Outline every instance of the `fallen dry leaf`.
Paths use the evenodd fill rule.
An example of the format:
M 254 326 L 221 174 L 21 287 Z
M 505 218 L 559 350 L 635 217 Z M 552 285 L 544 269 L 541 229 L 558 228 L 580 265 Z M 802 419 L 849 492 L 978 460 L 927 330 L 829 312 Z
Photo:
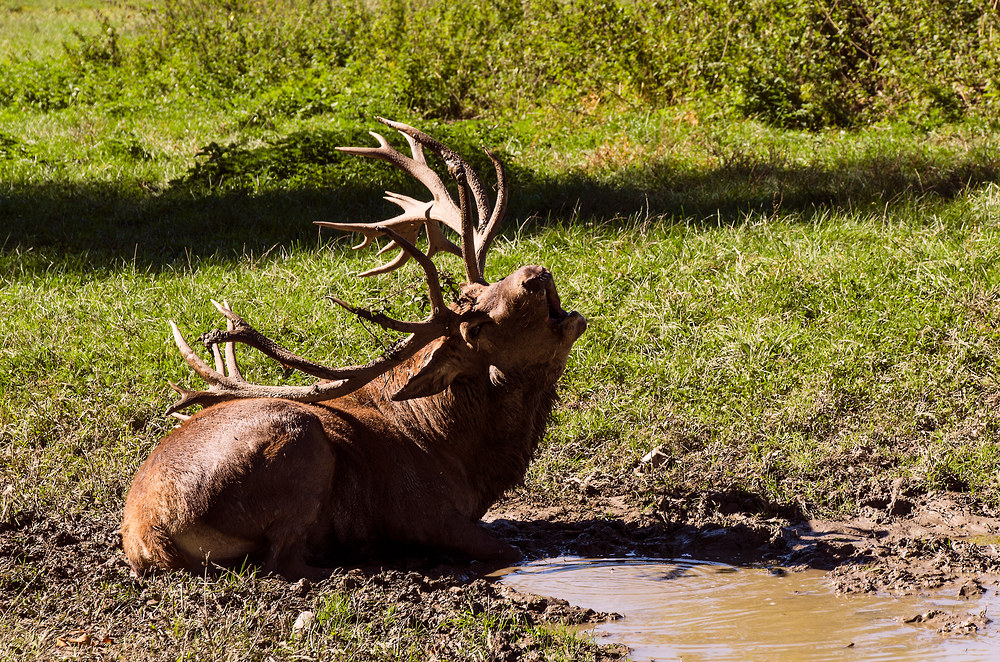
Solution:
M 59 647 L 65 647 L 71 645 L 87 646 L 93 644 L 93 637 L 88 633 L 80 631 L 75 631 L 63 637 L 58 637 L 55 644 Z

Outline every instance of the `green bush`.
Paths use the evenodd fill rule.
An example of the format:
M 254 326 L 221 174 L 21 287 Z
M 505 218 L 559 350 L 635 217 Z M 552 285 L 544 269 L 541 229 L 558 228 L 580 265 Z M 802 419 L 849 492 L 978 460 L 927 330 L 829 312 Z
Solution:
M 785 127 L 852 126 L 885 118 L 904 117 L 931 124 L 971 116 L 1000 119 L 1000 14 L 978 0 L 849 0 L 833 3 L 796 0 L 681 0 L 677 2 L 611 0 L 382 0 L 376 2 L 308 0 L 234 0 L 223 5 L 192 0 L 164 0 L 145 10 L 141 24 L 126 38 L 105 18 L 94 35 L 77 34 L 64 62 L 20 64 L 0 75 L 0 103 L 48 110 L 74 103 L 99 103 L 109 80 L 117 91 L 133 86 L 228 101 L 249 94 L 256 102 L 244 120 L 266 126 L 274 118 L 351 113 L 357 103 L 365 109 L 402 109 L 425 118 L 462 119 L 552 107 L 586 112 L 597 103 L 657 104 L 695 101 Z
M 5 68 L 0 66 L 0 106 L 8 106 L 44 112 L 48 112 L 65 108 L 75 101 L 80 92 L 79 82 L 67 68 L 34 62 L 20 62 Z
M 425 196 L 425 191 L 405 174 L 378 161 L 336 151 L 337 146 L 374 146 L 375 142 L 367 133 L 356 126 L 350 129 L 301 131 L 269 140 L 265 145 L 249 147 L 236 143 L 223 145 L 213 142 L 203 147 L 197 154 L 198 160 L 184 175 L 172 183 L 176 187 L 200 192 L 243 191 L 261 192 L 284 189 L 289 186 L 301 188 L 343 187 L 384 188 Z M 478 172 L 492 175 L 493 167 L 480 147 L 493 144 L 498 137 L 491 128 L 470 122 L 450 125 L 428 125 L 423 127 L 467 158 Z M 516 177 L 518 172 L 501 146 L 491 149 L 507 164 L 508 173 Z M 383 133 L 404 153 L 408 154 L 408 147 L 387 127 Z

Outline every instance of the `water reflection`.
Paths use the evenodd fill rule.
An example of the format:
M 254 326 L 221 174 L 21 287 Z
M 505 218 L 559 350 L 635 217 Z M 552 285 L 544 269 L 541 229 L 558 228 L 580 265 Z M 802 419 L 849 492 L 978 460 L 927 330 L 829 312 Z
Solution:
M 506 575 L 502 581 L 522 591 L 561 598 L 579 606 L 624 614 L 624 619 L 598 626 L 594 632 L 609 642 L 620 642 L 632 648 L 634 660 L 699 660 L 716 662 L 779 660 L 797 662 L 828 660 L 875 661 L 946 660 L 955 662 L 1000 659 L 1000 630 L 994 622 L 972 635 L 943 637 L 932 629 L 904 623 L 907 618 L 936 609 L 964 614 L 984 611 L 994 617 L 1000 610 L 1000 599 L 993 590 L 977 600 L 961 600 L 949 594 L 895 598 L 884 596 L 837 596 L 819 571 L 791 572 L 745 568 L 688 560 L 596 559 L 564 558 L 534 562 Z

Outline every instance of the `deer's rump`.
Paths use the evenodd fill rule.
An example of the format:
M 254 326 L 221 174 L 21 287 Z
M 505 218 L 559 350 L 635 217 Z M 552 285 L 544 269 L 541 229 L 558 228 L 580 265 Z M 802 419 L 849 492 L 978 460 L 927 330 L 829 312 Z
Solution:
M 199 567 L 206 560 L 223 563 L 254 554 L 275 562 L 289 545 L 315 545 L 315 522 L 329 499 L 337 457 L 319 415 L 320 408 L 279 400 L 242 400 L 216 405 L 191 418 L 164 439 L 138 471 L 126 501 L 122 530 L 125 551 L 134 569 L 141 573 L 150 567 Z

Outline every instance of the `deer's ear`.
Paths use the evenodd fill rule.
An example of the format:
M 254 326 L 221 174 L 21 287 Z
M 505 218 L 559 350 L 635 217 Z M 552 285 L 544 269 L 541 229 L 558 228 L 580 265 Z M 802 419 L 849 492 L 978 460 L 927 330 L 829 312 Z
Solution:
M 429 356 L 419 371 L 409 379 L 405 385 L 391 397 L 395 401 L 400 401 L 432 395 L 440 392 L 447 388 L 461 371 L 462 365 L 458 351 L 450 342 L 444 342 L 430 352 Z

